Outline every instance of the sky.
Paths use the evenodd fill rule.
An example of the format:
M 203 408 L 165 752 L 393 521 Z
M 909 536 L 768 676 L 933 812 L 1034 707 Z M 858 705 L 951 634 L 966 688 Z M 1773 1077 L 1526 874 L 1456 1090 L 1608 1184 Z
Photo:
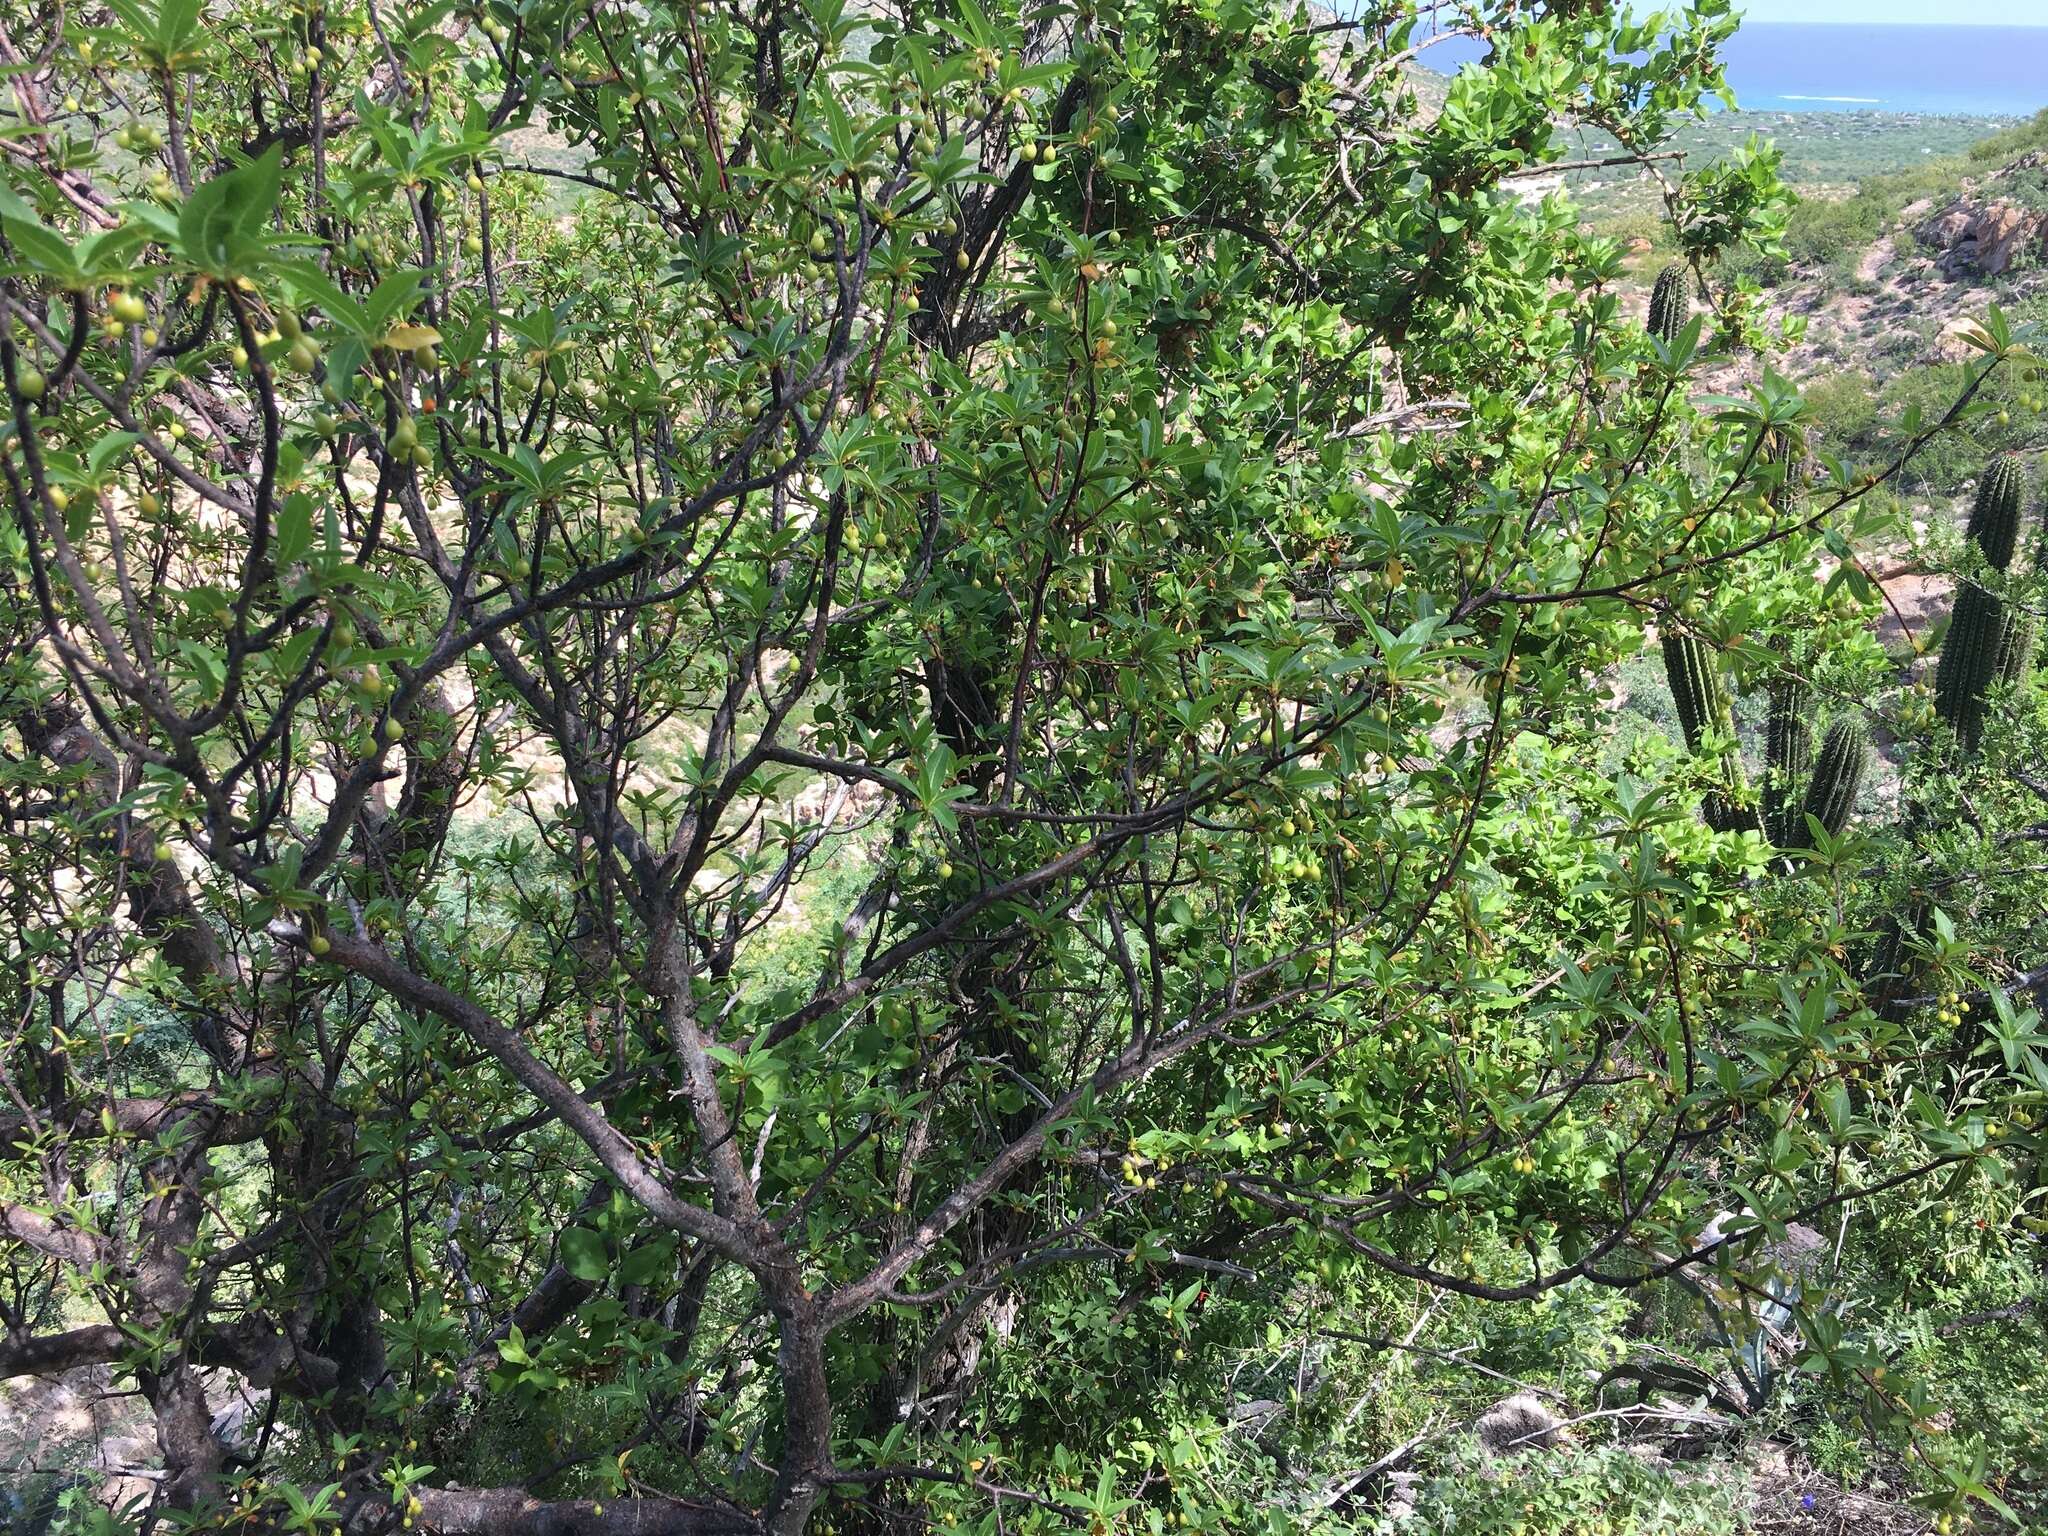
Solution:
M 2018 25 L 2048 25 L 2048 0 L 1748 0 L 1743 8 L 1749 19 L 1768 22 L 1958 23 Z

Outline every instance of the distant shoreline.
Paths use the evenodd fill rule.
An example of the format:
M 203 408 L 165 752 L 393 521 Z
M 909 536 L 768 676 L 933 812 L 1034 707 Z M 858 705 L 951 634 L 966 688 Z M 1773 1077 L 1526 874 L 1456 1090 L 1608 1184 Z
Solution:
M 1713 116 L 1730 118 L 1757 117 L 1824 119 L 1829 121 L 1846 122 L 1864 118 L 1909 119 L 1943 122 L 2010 124 L 2027 120 L 2033 113 L 1989 110 L 1979 112 L 1943 111 L 1909 107 L 1889 107 L 1866 98 L 1832 97 L 1805 97 L 1788 95 L 1773 99 L 1790 103 L 1859 102 L 1855 110 L 1842 110 L 1839 106 L 1822 109 L 1818 107 L 1747 105 L 1732 109 L 1717 109 Z
M 1836 113 L 1873 111 L 1931 117 L 2015 118 L 2048 104 L 2048 27 L 1949 23 L 1893 24 L 1746 22 L 1722 47 L 1719 56 L 1733 94 L 1743 110 Z M 1446 75 L 1484 56 L 1488 44 L 1482 39 L 1453 36 L 1421 55 L 1424 64 Z

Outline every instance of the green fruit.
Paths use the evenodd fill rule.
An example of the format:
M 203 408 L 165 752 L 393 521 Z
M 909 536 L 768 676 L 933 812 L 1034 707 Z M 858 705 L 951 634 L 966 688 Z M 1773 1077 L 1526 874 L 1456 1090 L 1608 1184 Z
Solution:
M 30 367 L 20 370 L 16 376 L 16 392 L 22 400 L 32 402 L 40 400 L 46 392 L 47 380 L 39 370 Z
M 316 957 L 325 956 L 331 949 L 331 943 L 325 935 L 317 932 L 308 939 L 308 948 L 310 953 Z
M 824 231 L 820 229 L 814 231 L 810 237 L 808 246 L 810 254 L 814 257 L 823 258 L 829 250 L 829 242 Z
M 402 740 L 405 734 L 403 724 L 395 718 L 387 718 L 382 727 L 382 734 L 384 741 L 388 744 L 394 744 Z
M 412 416 L 405 416 L 400 418 L 390 437 L 389 446 L 394 454 L 401 457 L 408 456 L 418 445 L 417 427 Z
M 170 861 L 174 855 L 173 845 L 169 841 L 160 840 L 155 843 L 152 851 L 154 860 L 160 863 Z

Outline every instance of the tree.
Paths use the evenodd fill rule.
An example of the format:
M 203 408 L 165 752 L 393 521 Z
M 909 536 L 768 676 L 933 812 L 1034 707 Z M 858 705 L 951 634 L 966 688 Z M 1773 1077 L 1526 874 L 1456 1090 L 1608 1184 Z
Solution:
M 1847 637 L 1865 622 L 1810 579 L 1823 540 L 1856 537 L 1869 480 L 1836 475 L 1794 510 L 1780 493 L 1800 402 L 1780 384 L 1696 410 L 1694 371 L 1770 344 L 1753 292 L 1721 284 L 1709 315 L 1654 341 L 1622 308 L 1620 252 L 1514 186 L 1563 154 L 1561 119 L 1595 124 L 1639 155 L 1719 85 L 1720 2 L 1637 26 L 1596 6 L 1474 4 L 1459 29 L 1494 41 L 1431 115 L 1408 69 L 1431 39 L 1404 3 L 1342 25 L 1278 8 L 1150 2 L 1043 9 L 558 3 L 471 9 L 117 1 L 10 24 L 5 303 L 9 991 L 11 1372 L 117 1361 L 154 1410 L 167 1474 L 145 1522 L 193 1511 L 215 1528 L 798 1532 L 829 1498 L 839 1518 L 1121 1524 L 1161 1487 L 1097 1476 L 1118 1405 L 1082 1393 L 1070 1422 L 1020 1410 L 998 1461 L 977 1380 L 985 1343 L 1037 1333 L 1055 1394 L 1095 1368 L 1038 1331 L 1074 1286 L 1158 1314 L 1160 1351 L 1264 1316 L 1305 1259 L 1500 1300 L 1707 1268 L 1748 1286 L 1738 1233 L 1698 1242 L 1731 1198 L 1769 1227 L 1845 1204 L 1844 1151 L 1920 1081 L 1841 963 L 1851 921 L 1760 922 L 1766 848 L 1694 816 L 1712 758 L 1619 765 L 1609 751 L 1609 669 L 1672 625 L 1728 650 L 1755 626 Z M 1669 185 L 1688 262 L 1775 237 L 1787 200 L 1763 151 Z M 1943 1095 L 1893 1144 L 1881 1180 L 1993 1168 L 1999 1155 Z M 219 1364 L 275 1392 L 282 1434 L 240 1446 L 215 1430 L 202 1369 Z M 1785 899 L 1826 912 L 1839 856 Z

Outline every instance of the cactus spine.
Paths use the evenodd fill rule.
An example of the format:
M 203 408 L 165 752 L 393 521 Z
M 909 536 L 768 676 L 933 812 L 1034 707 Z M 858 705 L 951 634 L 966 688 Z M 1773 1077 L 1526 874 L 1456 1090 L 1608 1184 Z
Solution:
M 1806 822 L 1809 816 L 1818 821 L 1829 837 L 1838 837 L 1849 822 L 1873 751 L 1867 735 L 1858 723 L 1844 720 L 1832 724 L 1826 733 L 1799 816 L 1799 824 L 1789 846 L 1805 846 L 1811 842 L 1811 829 Z
M 1696 753 L 1711 734 L 1733 741 L 1733 714 L 1719 676 L 1713 653 L 1699 636 L 1675 631 L 1664 634 L 1661 643 L 1667 676 L 1688 750 Z M 1709 795 L 1702 808 L 1707 824 L 1717 831 L 1762 830 L 1756 810 L 1743 804 L 1741 762 L 1731 749 L 1724 760 L 1724 780 L 1728 793 Z
M 2007 638 L 2008 619 L 2002 601 L 1974 583 L 1964 582 L 1958 591 L 1936 672 L 1935 703 L 1940 716 L 1954 728 L 1965 749 L 1974 751 L 1980 742 L 1984 723 L 1986 691 L 1999 676 L 2008 653 Z M 1967 531 L 1993 569 L 2004 571 L 2013 559 L 2026 492 L 2025 470 L 2016 457 L 2008 455 L 1994 462 L 1980 482 Z
M 1763 801 L 1767 836 L 1779 847 L 1794 846 L 1804 824 L 1799 800 L 1813 763 L 1813 735 L 1808 716 L 1811 694 L 1802 679 L 1784 675 L 1770 684 L 1766 734 L 1767 764 Z
M 1662 270 L 1655 281 L 1649 309 L 1648 330 L 1667 344 L 1673 343 L 1689 321 L 1692 295 L 1690 273 L 1682 263 L 1673 263 Z

